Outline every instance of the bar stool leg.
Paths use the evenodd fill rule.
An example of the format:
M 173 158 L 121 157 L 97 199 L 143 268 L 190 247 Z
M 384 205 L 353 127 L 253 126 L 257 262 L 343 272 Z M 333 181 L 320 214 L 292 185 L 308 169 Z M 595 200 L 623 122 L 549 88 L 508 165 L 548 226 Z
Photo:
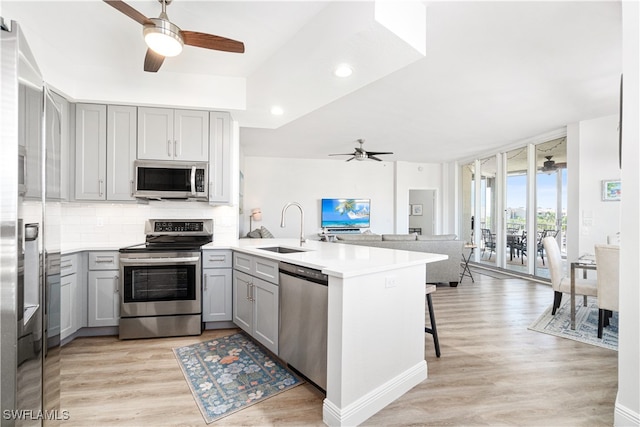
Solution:
M 429 313 L 431 328 L 425 327 L 425 332 L 433 335 L 434 345 L 437 357 L 440 357 L 441 353 L 440 350 L 436 324 L 431 295 L 429 292 L 426 296 Z

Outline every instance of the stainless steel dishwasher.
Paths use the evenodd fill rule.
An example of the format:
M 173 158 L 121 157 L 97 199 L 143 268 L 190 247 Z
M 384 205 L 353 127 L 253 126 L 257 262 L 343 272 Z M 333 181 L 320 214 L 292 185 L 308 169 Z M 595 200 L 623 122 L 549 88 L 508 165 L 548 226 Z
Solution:
M 320 271 L 287 263 L 279 262 L 280 315 L 279 338 L 279 357 L 289 365 L 323 390 L 326 390 L 327 372 L 327 335 L 328 277 Z

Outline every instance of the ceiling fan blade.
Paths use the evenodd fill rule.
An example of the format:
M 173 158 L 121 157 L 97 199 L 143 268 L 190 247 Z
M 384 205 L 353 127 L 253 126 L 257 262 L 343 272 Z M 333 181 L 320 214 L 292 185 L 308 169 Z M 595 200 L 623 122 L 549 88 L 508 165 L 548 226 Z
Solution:
M 151 49 L 147 49 L 144 62 L 144 71 L 149 72 L 157 72 L 163 63 L 165 57 L 157 53 Z
M 148 18 L 126 3 L 121 0 L 103 0 L 103 1 L 134 20 L 143 25 L 153 23 Z
M 374 152 L 368 151 L 367 153 L 371 156 L 380 155 L 384 155 L 393 154 L 393 152 Z
M 382 161 L 382 159 L 380 159 L 372 155 L 369 155 L 368 158 L 374 160 L 378 161 Z
M 346 160 L 346 162 L 348 162 L 355 159 L 357 157 L 353 156 L 355 157 L 352 157 Z
M 245 49 L 243 43 L 238 41 L 214 35 L 198 32 L 181 30 L 181 34 L 183 38 L 184 44 L 204 48 L 230 52 L 239 53 L 244 53 Z
M 329 154 L 329 156 L 335 156 L 344 155 L 348 155 L 352 156 L 355 154 L 353 153 L 342 153 L 340 154 Z

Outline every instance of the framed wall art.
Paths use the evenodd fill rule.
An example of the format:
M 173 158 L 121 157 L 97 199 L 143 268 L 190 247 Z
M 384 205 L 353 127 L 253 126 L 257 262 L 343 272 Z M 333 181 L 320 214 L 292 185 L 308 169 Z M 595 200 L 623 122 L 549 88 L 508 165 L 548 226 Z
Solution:
M 621 198 L 621 180 L 602 180 L 602 201 L 619 201 Z

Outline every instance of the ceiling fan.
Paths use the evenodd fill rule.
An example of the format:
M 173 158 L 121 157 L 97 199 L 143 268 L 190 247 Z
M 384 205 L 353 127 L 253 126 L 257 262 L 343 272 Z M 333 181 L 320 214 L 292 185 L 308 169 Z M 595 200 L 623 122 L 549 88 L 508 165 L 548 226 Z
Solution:
M 360 161 L 370 159 L 378 161 L 382 161 L 382 159 L 375 157 L 378 155 L 382 155 L 393 154 L 393 152 L 368 152 L 364 150 L 362 146 L 365 141 L 364 139 L 358 139 L 357 141 L 360 145 L 360 147 L 356 147 L 353 153 L 333 154 L 329 154 L 329 156 L 349 155 L 353 156 L 345 161 L 350 161 L 354 159 Z
M 545 172 L 552 172 L 560 168 L 566 168 L 566 162 L 560 163 L 555 162 L 552 158 L 554 156 L 545 156 L 546 160 L 543 164 L 542 168 L 540 168 L 540 171 Z
M 144 70 L 148 72 L 157 72 L 161 66 L 165 57 L 176 56 L 181 52 L 184 44 L 209 49 L 239 53 L 244 53 L 244 46 L 242 42 L 214 35 L 199 32 L 183 30 L 169 20 L 166 11 L 166 6 L 170 4 L 173 0 L 158 0 L 162 5 L 162 11 L 158 18 L 148 18 L 121 0 L 103 0 L 103 1 L 134 20 L 143 25 L 143 33 L 145 41 L 148 47 L 144 62 Z

